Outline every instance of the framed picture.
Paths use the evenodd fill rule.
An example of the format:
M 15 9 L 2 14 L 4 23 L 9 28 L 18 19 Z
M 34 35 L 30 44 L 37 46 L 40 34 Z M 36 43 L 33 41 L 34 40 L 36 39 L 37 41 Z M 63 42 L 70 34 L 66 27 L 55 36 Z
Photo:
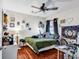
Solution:
M 15 17 L 10 17 L 10 22 L 15 22 Z
M 30 30 L 31 30 L 31 28 L 27 29 Z
M 26 23 L 26 27 L 29 27 L 29 23 Z
M 15 24 L 14 23 L 10 23 L 10 27 L 15 27 Z
M 3 16 L 4 16 L 3 22 L 6 24 L 8 23 L 8 19 L 7 18 L 8 16 L 5 12 Z
M 61 24 L 66 22 L 65 19 L 62 19 L 60 22 Z
M 23 23 L 25 23 L 24 19 L 22 22 Z
M 20 22 L 18 20 L 17 25 L 20 25 Z

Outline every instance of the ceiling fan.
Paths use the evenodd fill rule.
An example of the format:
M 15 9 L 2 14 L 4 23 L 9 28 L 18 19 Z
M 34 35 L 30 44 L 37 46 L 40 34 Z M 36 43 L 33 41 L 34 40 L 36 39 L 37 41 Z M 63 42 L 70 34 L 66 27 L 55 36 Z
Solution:
M 40 10 L 36 12 L 32 11 L 32 12 L 37 13 L 43 11 L 43 12 L 51 10 L 58 10 L 58 7 L 56 7 L 48 8 L 47 5 L 48 5 L 53 1 L 49 0 L 45 3 L 42 3 L 42 6 L 39 7 L 33 6 L 32 7 Z

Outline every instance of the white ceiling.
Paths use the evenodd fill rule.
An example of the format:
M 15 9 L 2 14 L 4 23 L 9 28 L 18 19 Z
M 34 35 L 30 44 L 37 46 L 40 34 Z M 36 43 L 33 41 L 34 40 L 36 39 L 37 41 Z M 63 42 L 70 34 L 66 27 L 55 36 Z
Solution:
M 45 13 L 41 12 L 37 13 L 32 13 L 32 11 L 39 11 L 37 9 L 30 7 L 33 5 L 39 7 L 40 7 L 42 3 L 48 1 L 46 0 L 14 0 L 12 1 L 17 1 L 15 2 L 26 7 L 24 9 L 26 12 L 25 13 L 33 15 L 46 17 L 51 15 L 56 14 L 60 12 L 66 11 L 71 9 L 79 7 L 79 0 L 51 0 L 54 1 L 50 3 L 50 7 L 52 5 L 59 7 L 59 9 L 58 10 L 46 11 Z M 6 1 L 7 0 L 5 0 L 5 1 Z M 10 1 L 11 1 L 12 0 L 10 0 Z M 53 2 L 54 2 L 54 3 L 53 4 Z M 48 5 L 48 7 L 49 7 L 49 6 Z

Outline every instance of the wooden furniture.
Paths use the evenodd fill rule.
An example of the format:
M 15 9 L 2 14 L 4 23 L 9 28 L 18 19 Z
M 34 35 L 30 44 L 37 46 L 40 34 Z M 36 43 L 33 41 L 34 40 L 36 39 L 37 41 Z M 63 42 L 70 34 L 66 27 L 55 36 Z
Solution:
M 57 59 L 58 50 L 56 49 L 52 49 L 47 51 L 41 52 L 38 54 L 37 54 L 31 50 L 27 45 L 26 47 L 22 47 L 22 48 L 18 50 L 18 58 L 16 59 Z M 63 54 L 64 53 L 59 51 L 59 57 L 60 55 L 59 59 L 64 59 Z

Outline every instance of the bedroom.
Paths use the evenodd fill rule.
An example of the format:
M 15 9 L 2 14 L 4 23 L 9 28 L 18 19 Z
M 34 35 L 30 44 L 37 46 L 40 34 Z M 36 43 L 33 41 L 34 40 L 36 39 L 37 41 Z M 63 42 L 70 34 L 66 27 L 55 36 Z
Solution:
M 26 37 L 31 37 L 31 36 L 40 34 L 45 32 L 46 28 L 46 21 L 49 20 L 53 20 L 54 18 L 58 18 L 58 33 L 61 39 L 62 35 L 61 36 L 62 32 L 62 26 L 75 26 L 79 25 L 78 18 L 79 20 L 78 13 L 79 8 L 78 5 L 78 0 L 73 1 L 75 0 L 70 1 L 66 0 L 68 1 L 63 1 L 63 0 L 55 2 L 55 5 L 60 8 L 57 9 L 59 10 L 47 11 L 45 13 L 41 12 L 37 13 L 32 13 L 32 11 L 39 11 L 36 9 L 31 7 L 30 5 L 32 5 L 40 7 L 42 2 L 46 2 L 46 0 L 42 1 L 42 0 L 41 1 L 37 0 L 39 1 L 34 0 L 34 2 L 31 2 L 31 0 L 29 1 L 30 0 L 26 1 L 24 1 L 18 0 L 20 1 L 16 0 L 18 1 L 12 0 L 7 0 L 9 1 L 4 0 L 2 1 L 3 5 L 3 13 L 7 15 L 7 21 L 8 19 L 7 26 L 7 32 L 9 32 L 9 34 L 13 34 L 14 36 L 15 41 L 14 39 L 14 41 L 16 46 L 16 42 L 15 42 L 16 40 L 18 44 L 19 43 L 18 40 L 20 39 L 24 39 Z M 39 23 L 42 23 L 44 28 L 43 27 L 41 32 L 38 30 L 40 29 L 39 26 Z M 5 45 L 8 45 L 8 42 L 5 44 L 4 42 L 4 46 Z M 52 32 L 53 34 L 53 31 Z

